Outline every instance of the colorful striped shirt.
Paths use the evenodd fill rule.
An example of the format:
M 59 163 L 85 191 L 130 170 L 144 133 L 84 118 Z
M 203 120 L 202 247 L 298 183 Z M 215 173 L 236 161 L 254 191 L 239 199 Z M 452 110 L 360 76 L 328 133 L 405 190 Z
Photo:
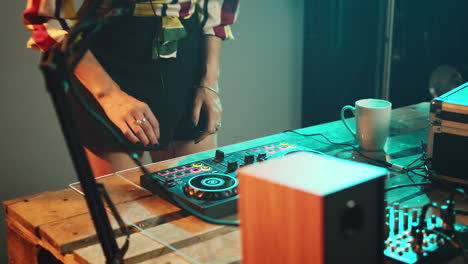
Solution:
M 151 3 L 145 2 L 138 3 L 135 7 L 135 16 L 151 16 L 155 14 L 162 17 L 174 17 L 188 19 L 194 14 L 196 9 L 201 10 L 197 13 L 200 21 L 206 21 L 203 28 L 204 34 L 217 36 L 223 39 L 232 39 L 233 37 L 230 27 L 235 21 L 237 17 L 239 4 L 239 0 L 153 0 L 153 6 L 145 6 Z M 64 38 L 76 22 L 77 14 L 74 5 L 74 0 L 27 0 L 26 8 L 23 13 L 23 21 L 26 26 L 32 33 L 32 37 L 28 41 L 27 48 L 38 49 L 45 51 Z M 84 5 L 88 5 L 91 0 L 85 0 Z

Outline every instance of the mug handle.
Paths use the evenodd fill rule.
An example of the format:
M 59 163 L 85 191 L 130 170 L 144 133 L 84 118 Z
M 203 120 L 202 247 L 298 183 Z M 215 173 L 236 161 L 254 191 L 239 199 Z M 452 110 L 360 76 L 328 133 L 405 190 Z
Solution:
M 356 133 L 349 125 L 346 121 L 344 114 L 345 114 L 346 110 L 351 110 L 351 111 L 355 117 L 355 107 L 349 105 L 345 105 L 341 110 L 341 119 L 343 122 L 345 126 L 350 132 L 353 136 L 355 139 L 356 137 Z

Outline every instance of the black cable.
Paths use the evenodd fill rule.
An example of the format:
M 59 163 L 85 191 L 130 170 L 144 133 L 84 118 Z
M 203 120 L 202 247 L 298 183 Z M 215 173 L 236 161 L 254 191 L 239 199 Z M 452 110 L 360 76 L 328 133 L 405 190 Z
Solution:
M 468 258 L 466 250 L 465 252 L 465 247 L 463 243 L 463 240 L 460 238 L 458 233 L 456 232 L 454 232 L 455 240 L 460 246 L 460 250 L 465 263 L 468 263 Z
M 157 17 L 156 11 L 154 7 L 153 2 L 152 0 L 149 0 L 152 11 L 155 17 Z
M 454 241 L 460 245 L 460 253 L 461 253 L 465 263 L 468 263 L 468 258 L 467 254 L 464 249 L 464 245 L 462 240 L 459 236 L 455 229 L 454 225 L 455 223 L 455 219 L 457 211 L 454 207 L 455 205 L 455 195 L 458 194 L 456 189 L 455 191 L 454 191 L 450 194 L 449 199 L 447 202 L 449 203 L 448 207 L 446 211 L 447 217 L 446 215 L 445 220 L 450 227 L 451 231 L 452 229 Z
M 333 145 L 340 145 L 350 147 L 359 154 L 363 157 L 370 160 L 381 164 L 387 167 L 391 167 L 392 164 L 389 163 L 385 161 L 375 159 L 365 155 L 358 148 L 351 144 L 339 142 L 335 142 L 331 141 L 328 137 L 327 138 L 324 134 L 320 133 L 306 134 L 300 133 L 294 130 L 285 130 L 284 133 L 289 132 L 295 133 L 302 136 L 308 137 L 319 136 L 323 138 L 329 143 Z
M 410 173 L 411 172 L 407 171 L 403 174 L 407 175 L 407 177 L 413 184 L 416 183 L 413 178 L 410 174 Z
M 458 209 L 454 209 L 455 214 L 458 214 L 467 216 L 468 214 L 468 210 Z
M 408 184 L 398 185 L 390 187 L 385 189 L 384 192 L 386 192 L 396 189 L 407 187 L 422 186 L 427 185 L 431 185 L 434 183 L 430 182 L 423 182 L 425 183 L 420 183 Z
M 421 156 L 420 158 L 418 158 L 413 161 L 404 167 L 406 167 L 408 169 L 412 169 L 411 166 L 418 161 L 421 161 L 422 160 Z M 418 164 L 418 167 L 423 165 L 424 164 L 420 164 L 419 166 Z
M 435 234 L 442 237 L 443 238 L 447 241 L 451 243 L 454 247 L 463 249 L 461 244 L 458 242 L 453 238 L 435 229 L 426 229 L 425 227 L 424 232 L 431 233 Z M 468 262 L 464 262 L 467 263 L 468 263 Z
M 403 171 L 409 172 L 433 181 L 439 185 L 451 190 L 454 190 L 464 195 L 468 200 L 468 195 L 460 189 L 444 180 L 439 178 L 435 177 L 429 169 L 427 165 L 426 150 L 426 145 L 421 139 L 421 156 L 413 161 L 407 166 L 403 167 Z M 300 133 L 294 130 L 287 130 L 283 132 L 291 132 L 306 137 L 319 136 L 325 139 L 329 143 L 333 145 L 339 145 L 351 147 L 355 151 L 360 155 L 365 158 L 369 160 L 373 161 L 386 167 L 391 168 L 393 164 L 389 162 L 375 159 L 368 156 L 362 153 L 358 148 L 351 144 L 331 141 L 330 139 L 321 133 L 317 133 L 309 134 Z M 424 175 L 414 172 L 415 168 L 407 168 L 409 167 L 418 161 L 419 159 L 425 163 L 418 166 L 418 170 L 420 166 L 424 166 L 424 170 L 427 175 Z M 406 187 L 403 184 L 402 187 Z

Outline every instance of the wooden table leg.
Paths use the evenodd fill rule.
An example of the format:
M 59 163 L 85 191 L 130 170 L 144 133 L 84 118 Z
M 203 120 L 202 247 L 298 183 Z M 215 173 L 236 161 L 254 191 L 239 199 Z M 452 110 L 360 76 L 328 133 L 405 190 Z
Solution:
M 8 262 L 10 264 L 38 264 L 37 258 L 40 248 L 30 237 L 30 236 L 21 230 L 14 224 L 7 220 L 6 230 L 7 238 Z

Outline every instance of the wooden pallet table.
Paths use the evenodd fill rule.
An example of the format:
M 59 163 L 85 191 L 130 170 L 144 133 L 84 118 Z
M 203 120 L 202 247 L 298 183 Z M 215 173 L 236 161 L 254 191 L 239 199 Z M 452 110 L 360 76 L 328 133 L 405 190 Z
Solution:
M 143 264 L 160 263 L 241 263 L 240 229 L 234 227 L 209 224 L 186 213 L 177 207 L 151 194 L 139 186 L 139 177 L 143 173 L 137 168 L 98 178 L 104 184 L 121 215 L 131 230 L 129 250 L 125 256 L 125 263 L 139 263 Z M 46 192 L 3 202 L 7 218 L 7 232 L 9 263 L 21 264 L 50 263 L 82 264 L 97 263 L 104 263 L 104 258 L 84 199 L 77 184 L 65 190 Z M 426 141 L 428 123 L 428 103 L 423 103 L 393 110 L 392 115 L 391 134 L 385 152 L 373 154 L 402 165 L 408 164 L 420 155 L 420 140 Z M 277 141 L 285 141 L 318 150 L 339 157 L 361 161 L 367 161 L 349 147 L 330 144 L 318 135 L 309 137 L 289 132 L 278 134 L 220 148 L 227 153 Z M 390 191 L 386 198 L 389 203 L 396 201 L 417 208 L 430 201 L 447 199 L 442 191 L 423 191 L 419 186 Z M 296 130 L 303 134 L 322 133 L 332 141 L 353 143 L 353 138 L 345 129 L 341 121 L 337 121 Z M 148 171 L 156 171 L 212 157 L 215 151 L 209 151 L 152 164 L 147 166 Z M 423 180 L 396 172 L 391 172 L 386 182 L 386 187 Z M 110 216 L 112 226 L 118 239 L 118 243 L 122 244 L 125 239 L 114 219 Z M 457 221 L 468 224 L 465 218 L 460 217 Z

